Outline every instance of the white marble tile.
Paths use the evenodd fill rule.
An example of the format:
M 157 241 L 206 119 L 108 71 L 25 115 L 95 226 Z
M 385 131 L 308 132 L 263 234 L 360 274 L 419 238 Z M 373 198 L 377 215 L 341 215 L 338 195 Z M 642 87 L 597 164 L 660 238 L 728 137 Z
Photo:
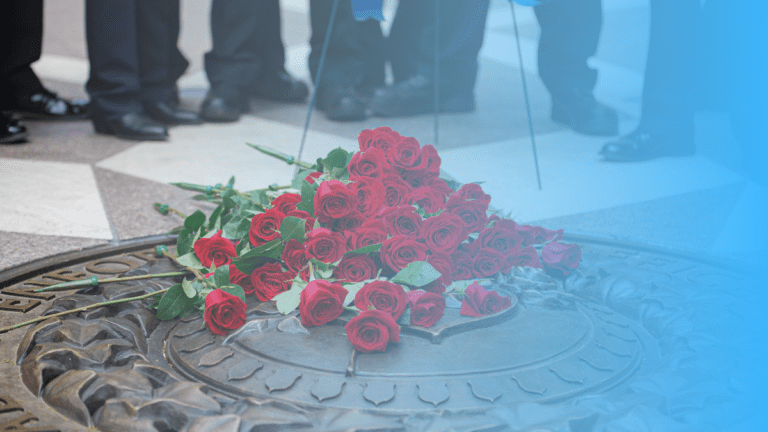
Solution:
M 441 152 L 443 170 L 461 182 L 483 182 L 483 189 L 493 197 L 492 206 L 510 214 L 521 222 L 558 217 L 597 210 L 705 189 L 741 181 L 739 176 L 700 155 L 683 158 L 666 158 L 640 163 L 626 164 L 604 163 L 597 154 L 606 140 L 585 137 L 572 132 L 562 132 L 536 136 L 543 191 L 538 191 L 532 147 L 529 138 L 525 138 Z
M 85 85 L 89 74 L 89 64 L 88 60 L 50 54 L 44 54 L 38 61 L 32 64 L 32 68 L 41 79 L 48 79 L 61 82 Z
M 0 225 L 4 231 L 44 235 L 80 237 L 99 239 L 112 239 L 112 234 L 91 166 L 87 164 L 22 160 L 6 158 L 0 158 Z
M 232 174 L 236 175 L 236 187 L 242 190 L 265 187 L 273 183 L 289 184 L 295 168 L 258 152 L 244 144 L 249 143 L 267 145 L 287 154 L 297 155 L 301 138 L 302 128 L 245 115 L 239 122 L 231 124 L 205 124 L 201 126 L 172 128 L 170 141 L 165 143 L 142 143 L 98 163 L 99 167 L 159 182 L 189 182 L 208 185 L 226 182 Z M 302 160 L 313 161 L 337 147 L 353 150 L 357 149 L 357 142 L 321 132 L 309 131 Z

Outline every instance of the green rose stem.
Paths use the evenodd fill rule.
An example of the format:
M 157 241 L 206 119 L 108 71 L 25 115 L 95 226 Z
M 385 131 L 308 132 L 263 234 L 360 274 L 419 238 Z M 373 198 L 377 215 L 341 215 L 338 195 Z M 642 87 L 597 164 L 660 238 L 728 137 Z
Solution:
M 169 211 L 175 214 L 185 220 L 187 216 L 177 210 L 170 207 L 166 204 L 154 203 L 154 206 L 156 210 L 160 213 L 164 215 L 167 215 Z
M 201 281 L 203 284 L 212 289 L 216 289 L 200 271 L 194 268 L 185 266 L 179 262 L 176 256 L 167 251 L 167 246 L 161 245 L 156 248 L 156 253 L 161 256 L 164 256 L 174 261 L 178 265 L 185 268 L 187 272 L 193 273 L 196 279 Z
M 301 161 L 297 160 L 293 156 L 287 155 L 278 151 L 265 146 L 257 145 L 255 144 L 245 143 L 250 147 L 254 148 L 260 152 L 272 157 L 279 159 L 285 162 L 289 165 L 296 165 L 302 168 L 307 169 L 313 169 L 313 165 L 306 162 Z
M 47 320 L 51 318 L 55 318 L 67 315 L 86 311 L 91 309 L 118 304 L 145 299 L 151 297 L 167 292 L 171 287 L 139 296 L 128 298 L 97 303 L 82 307 L 54 314 L 42 316 L 34 319 L 10 326 L 0 328 L 0 334 L 6 333 L 12 330 Z
M 240 192 L 230 187 L 216 186 L 218 187 L 200 185 L 188 183 L 169 183 L 172 185 L 180 188 L 186 190 L 201 192 L 211 196 L 218 193 L 219 195 L 227 190 L 231 190 L 238 195 L 255 203 L 260 205 L 260 203 L 252 200 L 249 193 Z M 274 184 L 265 188 L 253 190 L 249 192 L 252 193 L 258 191 L 275 191 L 280 190 L 289 189 L 293 186 L 287 185 L 280 185 Z M 154 204 L 157 210 L 164 214 L 160 208 L 158 208 L 158 204 Z M 171 210 L 169 207 L 167 210 Z
M 110 278 L 98 280 L 94 277 L 88 279 L 59 283 L 46 287 L 37 289 L 32 292 L 65 291 L 88 286 L 95 286 L 103 284 L 141 280 L 182 276 L 189 274 L 189 271 L 181 271 L 175 272 L 141 275 L 118 278 Z

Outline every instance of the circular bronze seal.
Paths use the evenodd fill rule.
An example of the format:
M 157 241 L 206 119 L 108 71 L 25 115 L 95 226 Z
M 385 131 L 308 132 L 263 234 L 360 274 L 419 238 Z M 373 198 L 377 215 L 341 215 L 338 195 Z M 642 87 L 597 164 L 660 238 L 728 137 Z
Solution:
M 154 300 L 116 304 L 48 320 L 3 336 L 2 349 L 14 353 L 2 367 L 12 382 L 0 397 L 0 431 L 17 424 L 30 430 L 75 430 L 94 427 L 104 431 L 405 430 L 478 430 L 597 431 L 642 424 L 645 430 L 669 431 L 697 424 L 700 430 L 723 428 L 733 419 L 713 417 L 713 407 L 749 409 L 736 401 L 743 372 L 737 364 L 712 353 L 734 345 L 731 330 L 747 320 L 738 305 L 750 302 L 752 287 L 758 283 L 739 270 L 691 256 L 594 238 L 570 237 L 584 248 L 581 270 L 562 281 L 525 267 L 495 281 L 495 288 L 513 299 L 511 308 L 483 318 L 460 317 L 457 300 L 449 298 L 445 316 L 434 329 L 404 326 L 399 344 L 391 344 L 386 353 L 358 354 L 344 335 L 345 315 L 330 325 L 305 329 L 295 312 L 283 317 L 270 302 L 249 301 L 247 324 L 223 337 L 210 334 L 198 313 L 165 323 L 157 320 L 151 307 Z M 164 238 L 60 257 L 56 261 L 3 273 L 0 306 L 4 325 L 101 302 L 137 296 L 168 287 L 176 281 L 161 279 L 95 286 L 72 293 L 33 293 L 34 289 L 64 280 L 173 271 L 171 262 L 154 256 L 154 245 L 174 242 Z M 728 308 L 708 307 L 718 302 Z

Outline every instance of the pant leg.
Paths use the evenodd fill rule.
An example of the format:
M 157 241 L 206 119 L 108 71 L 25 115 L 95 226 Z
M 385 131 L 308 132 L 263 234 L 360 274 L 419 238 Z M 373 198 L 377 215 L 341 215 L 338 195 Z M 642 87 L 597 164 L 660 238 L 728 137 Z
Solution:
M 576 89 L 591 92 L 596 82 L 598 72 L 587 65 L 587 59 L 596 53 L 602 24 L 602 7 L 601 0 L 552 0 L 552 1 L 534 8 L 541 30 L 538 51 L 538 63 L 539 75 L 553 97 L 567 97 Z
M 254 42 L 258 48 L 257 54 L 261 61 L 263 74 L 275 74 L 284 70 L 285 56 L 285 50 L 281 34 L 281 13 L 279 0 L 261 0 L 259 3 L 259 12 L 257 16 L 258 22 L 255 29 L 255 38 Z
M 351 4 L 348 0 L 340 0 L 325 60 L 321 86 L 325 84 L 340 84 L 371 88 L 383 85 L 384 79 L 384 41 L 379 22 L 374 20 L 359 22 L 355 21 L 352 11 Z M 309 65 L 312 76 L 316 76 L 327 28 L 329 24 L 334 0 L 310 0 L 310 12 L 312 35 L 310 40 L 311 50 L 309 58 Z
M 650 129 L 683 136 L 690 140 L 693 136 L 693 119 L 696 59 L 698 28 L 701 12 L 699 0 L 678 0 L 674 1 L 652 0 L 650 37 L 643 92 L 641 125 Z
M 475 84 L 477 73 L 477 58 L 482 45 L 489 3 L 487 0 L 466 1 L 462 0 L 440 0 L 439 11 L 439 42 L 440 82 L 441 94 L 450 95 L 472 93 Z M 404 72 L 416 73 L 434 80 L 435 68 L 435 0 L 401 0 L 390 36 L 394 44 L 391 49 L 401 51 L 391 54 L 393 70 L 397 70 L 396 77 Z M 403 61 L 403 65 L 397 65 L 399 59 Z
M 86 36 L 90 66 L 90 74 L 86 89 L 91 98 L 91 107 L 95 120 L 110 120 L 130 112 L 141 112 L 140 95 L 140 69 L 138 56 L 136 19 L 137 15 L 137 0 L 86 0 Z
M 5 43 L 0 46 L 0 107 L 11 107 L 15 98 L 43 89 L 42 85 L 29 65 L 40 58 L 41 52 L 43 21 L 43 0 L 4 0 L 0 6 L 0 32 Z
M 179 62 L 175 57 L 179 53 L 177 45 L 180 26 L 179 9 L 179 0 L 137 0 L 137 12 L 136 19 L 140 88 L 140 97 L 143 102 L 150 103 L 161 101 L 167 101 L 175 86 L 178 72 L 175 68 L 174 61 Z
M 261 49 L 258 37 L 259 14 L 261 10 L 262 0 L 213 0 L 211 8 L 211 30 L 213 45 L 212 50 L 205 55 L 205 68 L 211 87 L 221 92 L 226 92 L 233 96 L 238 96 L 252 90 L 252 84 L 262 68 L 263 62 L 260 53 Z M 269 0 L 266 2 L 275 2 L 278 0 Z

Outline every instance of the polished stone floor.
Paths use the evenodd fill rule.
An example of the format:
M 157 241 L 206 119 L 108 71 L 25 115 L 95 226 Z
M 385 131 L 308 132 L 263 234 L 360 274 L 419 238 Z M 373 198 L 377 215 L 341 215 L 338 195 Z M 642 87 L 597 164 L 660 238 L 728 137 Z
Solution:
M 729 259 L 748 257 L 759 247 L 742 239 L 764 236 L 765 189 L 745 179 L 740 170 L 742 156 L 730 133 L 728 116 L 715 112 L 697 113 L 697 156 L 682 158 L 669 158 L 634 164 L 602 163 L 597 153 L 606 139 L 582 136 L 549 120 L 549 97 L 536 72 L 537 23 L 531 9 L 518 7 L 523 65 L 517 59 L 512 18 L 507 1 L 495 0 L 492 4 L 481 55 L 475 114 L 441 116 L 438 143 L 434 140 L 432 116 L 390 120 L 378 118 L 352 123 L 335 123 L 314 112 L 303 158 L 311 160 L 338 146 L 353 149 L 360 130 L 385 125 L 439 148 L 445 174 L 463 182 L 480 182 L 493 197 L 492 205 L 520 222 L 534 222 L 571 232 L 616 238 Z M 177 181 L 213 184 L 226 181 L 233 173 L 242 189 L 288 182 L 293 170 L 247 148 L 246 142 L 268 145 L 290 154 L 297 152 L 308 105 L 254 101 L 248 114 L 235 124 L 173 128 L 168 143 L 130 142 L 95 134 L 89 122 L 58 123 L 29 121 L 30 143 L 0 146 L 0 270 L 59 253 L 165 233 L 181 223 L 178 218 L 157 214 L 152 203 L 166 203 L 184 212 L 212 208 L 188 198 L 193 194 L 166 184 Z M 596 97 L 619 110 L 622 134 L 631 131 L 637 121 L 649 25 L 648 3 L 640 0 L 605 0 L 604 27 L 599 50 L 592 63 L 600 72 Z M 83 27 L 83 0 L 47 0 L 43 58 L 33 66 L 49 87 L 67 97 L 82 98 L 88 70 Z M 180 45 L 192 64 L 179 84 L 184 105 L 196 109 L 206 92 L 207 82 L 202 67 L 202 56 L 210 47 L 208 16 L 210 0 L 182 1 L 183 28 Z M 294 76 L 308 79 L 308 8 L 306 0 L 282 0 L 284 37 L 287 53 L 286 66 Z M 521 70 L 527 78 L 543 188 L 538 190 L 521 82 Z M 396 2 L 387 2 L 390 18 Z

